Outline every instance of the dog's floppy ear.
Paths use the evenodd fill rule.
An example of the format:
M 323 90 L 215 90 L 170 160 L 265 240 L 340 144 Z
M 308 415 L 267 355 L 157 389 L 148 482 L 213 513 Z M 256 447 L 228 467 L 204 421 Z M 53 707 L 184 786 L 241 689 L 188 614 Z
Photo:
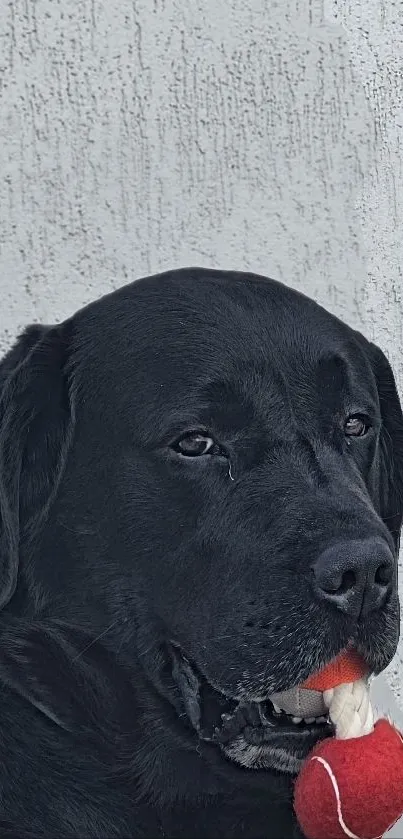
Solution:
M 396 546 L 399 547 L 400 533 L 403 517 L 403 415 L 394 377 L 390 364 L 383 352 L 375 344 L 370 344 L 371 362 L 376 379 L 382 419 L 382 425 L 380 441 L 380 469 L 379 494 L 381 516 L 393 536 Z
M 48 331 L 50 327 L 39 324 L 34 324 L 27 327 L 4 357 L 0 360 L 0 398 L 6 381 L 9 376 L 26 357 L 35 345 Z
M 70 326 L 66 324 L 59 327 L 34 326 L 27 329 L 0 364 L 0 609 L 9 602 L 16 588 L 21 544 L 28 548 L 46 516 L 58 486 L 71 440 L 74 423 L 74 413 L 69 361 L 69 346 Z

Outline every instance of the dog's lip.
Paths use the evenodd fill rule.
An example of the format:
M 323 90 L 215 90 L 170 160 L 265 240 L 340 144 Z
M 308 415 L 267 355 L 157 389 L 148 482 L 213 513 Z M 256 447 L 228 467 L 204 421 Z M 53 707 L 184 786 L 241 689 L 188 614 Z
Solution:
M 302 720 L 294 723 L 292 716 L 282 712 L 278 714 L 269 696 L 261 697 L 258 701 L 252 696 L 230 696 L 219 687 L 212 683 L 184 653 L 177 643 L 170 645 L 173 664 L 173 676 L 181 694 L 186 716 L 201 739 L 208 742 L 214 742 L 224 749 L 235 739 L 241 737 L 250 744 L 257 745 L 262 749 L 276 736 L 291 738 L 294 743 L 302 743 L 309 740 L 312 747 L 314 741 L 329 736 L 331 727 L 328 721 L 314 722 Z
M 240 735 L 250 744 L 263 746 L 273 740 L 273 735 L 290 737 L 294 740 L 304 740 L 309 737 L 318 739 L 322 736 L 327 736 L 332 729 L 331 723 L 326 718 L 320 718 L 320 721 L 308 721 L 294 717 L 283 712 L 276 713 L 270 699 L 260 703 L 252 702 L 239 703 L 233 714 L 225 714 L 222 727 L 216 731 L 217 741 L 224 745 Z

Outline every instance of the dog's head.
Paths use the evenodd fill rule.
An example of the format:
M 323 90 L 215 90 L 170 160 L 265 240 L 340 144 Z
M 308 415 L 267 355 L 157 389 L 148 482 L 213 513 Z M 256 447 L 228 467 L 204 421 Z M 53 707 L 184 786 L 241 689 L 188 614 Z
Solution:
M 379 349 L 307 298 L 272 281 L 254 276 L 201 270 L 184 270 L 137 282 L 84 309 L 60 327 L 29 329 L 4 361 L 0 373 L 0 429 L 1 599 L 6 610 L 55 617 L 83 626 L 94 637 L 105 632 L 105 642 L 137 662 L 154 690 L 178 711 L 172 726 L 189 726 L 189 737 L 215 743 L 228 757 L 248 767 L 292 770 L 327 727 L 278 717 L 269 699 L 272 694 L 298 684 L 350 643 L 362 652 L 372 672 L 380 672 L 393 657 L 398 639 L 397 554 L 403 510 L 403 420 L 391 369 Z

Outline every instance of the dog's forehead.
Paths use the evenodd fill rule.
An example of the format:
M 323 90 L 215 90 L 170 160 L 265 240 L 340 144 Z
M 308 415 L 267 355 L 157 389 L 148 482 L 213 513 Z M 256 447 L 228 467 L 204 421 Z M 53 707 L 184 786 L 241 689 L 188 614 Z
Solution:
M 283 380 L 293 381 L 295 388 L 310 388 L 314 380 L 333 382 L 334 387 L 355 375 L 359 381 L 368 364 L 363 353 L 357 350 L 353 331 L 310 299 L 274 281 L 247 275 L 193 269 L 141 280 L 87 308 L 81 320 L 81 361 L 90 383 L 108 387 L 111 393 L 118 387 L 120 400 L 124 389 L 141 388 L 142 399 L 167 403 L 188 392 L 202 391 L 212 382 L 240 390 L 246 382 L 248 393 L 264 390 L 275 392 Z
M 322 348 L 327 351 L 352 337 L 352 330 L 313 301 L 295 290 L 267 278 L 247 274 L 196 269 L 182 270 L 144 279 L 128 285 L 90 305 L 76 316 L 86 345 L 91 344 L 92 352 L 109 350 L 122 363 L 129 362 L 143 350 L 149 349 L 149 364 L 164 351 L 168 362 L 170 357 L 176 357 L 185 350 L 205 365 L 212 355 L 226 354 L 238 357 L 259 356 L 279 347 L 284 355 L 306 354 L 309 359 L 315 351 L 319 356 Z

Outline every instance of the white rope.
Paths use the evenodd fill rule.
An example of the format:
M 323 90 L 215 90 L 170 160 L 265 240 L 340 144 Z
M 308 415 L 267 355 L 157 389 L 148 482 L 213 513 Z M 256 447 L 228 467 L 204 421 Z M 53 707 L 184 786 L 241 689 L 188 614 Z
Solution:
M 371 733 L 374 727 L 374 715 L 369 694 L 369 686 L 366 679 L 361 679 L 349 684 L 342 684 L 323 693 L 324 701 L 329 711 L 329 716 L 335 728 L 336 737 L 340 739 L 347 739 L 361 736 Z

